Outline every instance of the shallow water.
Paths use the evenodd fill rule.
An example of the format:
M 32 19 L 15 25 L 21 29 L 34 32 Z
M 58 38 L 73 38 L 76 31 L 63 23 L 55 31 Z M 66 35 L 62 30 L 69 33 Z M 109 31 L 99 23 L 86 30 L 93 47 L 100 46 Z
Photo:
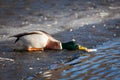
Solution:
M 94 53 L 91 53 L 83 54 L 76 58 L 72 57 L 71 60 L 61 64 L 52 64 L 50 70 L 48 70 L 44 72 L 29 76 L 23 80 L 35 80 L 33 79 L 38 80 L 119 80 L 120 78 L 120 39 L 116 39 L 116 40 L 109 41 L 104 43 L 103 45 L 97 46 L 98 51 Z

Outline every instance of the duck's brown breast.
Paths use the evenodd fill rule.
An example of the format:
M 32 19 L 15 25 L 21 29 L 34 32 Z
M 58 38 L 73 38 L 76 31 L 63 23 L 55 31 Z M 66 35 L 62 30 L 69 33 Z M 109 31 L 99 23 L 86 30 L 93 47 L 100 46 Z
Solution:
M 61 50 L 62 49 L 61 46 L 61 42 L 59 41 L 54 41 L 48 40 L 48 42 L 45 48 L 46 49 L 52 49 Z

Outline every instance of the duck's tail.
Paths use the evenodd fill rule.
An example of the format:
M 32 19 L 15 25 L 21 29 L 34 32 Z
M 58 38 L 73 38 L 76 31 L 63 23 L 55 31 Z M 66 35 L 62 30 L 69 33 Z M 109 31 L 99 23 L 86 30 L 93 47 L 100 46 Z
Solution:
M 20 37 L 16 35 L 12 35 L 14 36 L 9 36 L 9 38 L 14 37 L 16 38 L 15 43 L 20 39 Z

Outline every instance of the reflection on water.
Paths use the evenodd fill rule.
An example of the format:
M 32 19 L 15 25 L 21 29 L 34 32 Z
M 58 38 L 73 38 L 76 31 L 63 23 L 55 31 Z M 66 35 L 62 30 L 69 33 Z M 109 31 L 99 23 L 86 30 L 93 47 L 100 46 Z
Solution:
M 36 74 L 32 76 L 28 76 L 28 77 L 24 79 L 27 80 L 119 80 L 120 78 L 120 43 L 120 39 L 116 39 L 118 40 L 109 41 L 105 43 L 104 44 L 97 47 L 98 48 L 98 52 L 97 53 L 93 53 L 82 55 L 79 57 L 67 62 L 62 64 L 63 63 L 59 64 L 55 64 L 51 65 L 51 69 L 46 71 L 45 72 Z

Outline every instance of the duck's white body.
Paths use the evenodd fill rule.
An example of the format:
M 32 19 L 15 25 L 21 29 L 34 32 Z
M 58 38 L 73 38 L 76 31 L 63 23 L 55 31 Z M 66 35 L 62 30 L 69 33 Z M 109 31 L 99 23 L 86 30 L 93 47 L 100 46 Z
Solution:
M 18 34 L 13 36 L 13 37 L 17 37 L 16 43 L 17 42 L 22 42 L 22 43 L 26 49 L 30 50 L 30 51 L 34 50 L 32 51 L 36 50 L 51 49 L 62 49 L 61 44 L 61 42 L 55 39 L 50 35 L 47 33 L 43 31 L 33 31 L 33 32 Z
M 20 38 L 20 41 L 22 41 L 24 46 L 28 48 L 44 48 L 46 46 L 48 39 L 48 37 L 46 35 L 42 34 L 43 35 L 39 34 L 33 34 L 31 35 L 27 35 Z

